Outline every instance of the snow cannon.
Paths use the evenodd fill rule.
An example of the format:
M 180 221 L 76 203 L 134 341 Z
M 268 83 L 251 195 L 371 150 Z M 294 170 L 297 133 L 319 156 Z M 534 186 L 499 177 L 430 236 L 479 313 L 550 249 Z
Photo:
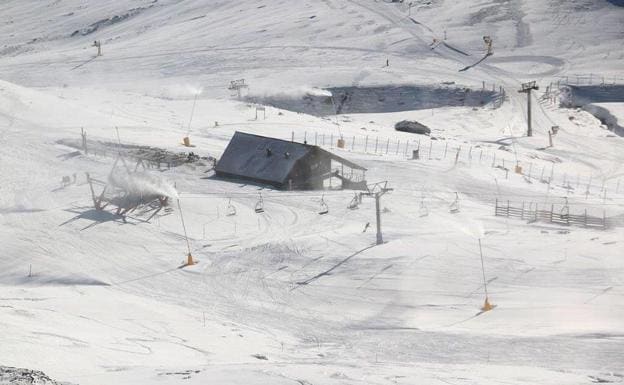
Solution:
M 487 55 L 491 55 L 492 53 L 492 45 L 493 41 L 491 37 L 489 36 L 483 36 L 483 40 L 485 44 L 487 51 Z

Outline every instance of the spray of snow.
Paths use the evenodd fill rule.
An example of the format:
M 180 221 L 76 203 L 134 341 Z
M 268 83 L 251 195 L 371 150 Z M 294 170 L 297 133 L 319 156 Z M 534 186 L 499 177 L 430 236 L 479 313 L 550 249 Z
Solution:
M 109 182 L 113 185 L 126 191 L 129 195 L 142 196 L 164 196 L 175 199 L 179 198 L 178 193 L 170 183 L 158 176 L 145 172 L 125 173 L 127 172 L 115 172 L 110 174 L 109 178 Z
M 482 221 L 473 220 L 466 218 L 462 218 L 462 220 L 460 221 L 453 222 L 453 226 L 457 228 L 463 233 L 475 239 L 483 239 L 485 236 L 485 230 Z
M 186 99 L 193 98 L 203 93 L 203 87 L 194 85 L 186 84 L 176 84 L 162 87 L 159 91 L 159 96 L 163 98 L 172 99 Z
M 292 99 L 301 98 L 307 96 L 320 96 L 331 97 L 332 93 L 327 90 L 315 87 L 301 86 L 302 87 L 290 88 L 265 88 L 255 89 L 249 92 L 249 96 L 251 97 L 268 98 L 266 97 L 294 98 Z

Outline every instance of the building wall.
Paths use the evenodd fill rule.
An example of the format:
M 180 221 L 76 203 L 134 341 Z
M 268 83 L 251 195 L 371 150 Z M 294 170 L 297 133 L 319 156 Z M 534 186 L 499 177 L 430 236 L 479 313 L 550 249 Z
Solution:
M 313 189 L 323 189 L 323 176 L 331 171 L 331 159 L 318 151 L 309 151 L 311 152 L 298 161 L 289 175 L 289 179 L 292 180 L 292 189 L 304 189 L 308 190 Z M 288 180 L 286 184 L 288 186 Z

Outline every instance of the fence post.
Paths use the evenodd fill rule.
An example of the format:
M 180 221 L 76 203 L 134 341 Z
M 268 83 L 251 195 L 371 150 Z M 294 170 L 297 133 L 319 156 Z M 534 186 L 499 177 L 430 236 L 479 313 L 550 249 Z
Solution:
M 378 137 L 376 137 L 375 144 L 375 154 L 377 153 L 378 143 Z
M 521 219 L 524 220 L 524 209 L 525 203 L 523 200 L 522 204 L 521 215 Z
M 355 136 L 354 134 L 352 141 L 352 151 L 354 151 L 355 141 Z
M 317 139 L 318 133 L 316 132 L 315 131 L 314 144 L 316 147 L 318 143 L 317 144 Z
M 554 204 L 551 204 L 550 220 L 551 224 L 553 222 Z
M 84 128 L 81 127 L 82 146 L 84 151 L 85 155 L 88 155 L 87 136 L 87 134 L 85 130 L 84 132 Z
M 430 141 L 429 156 L 428 158 L 431 159 L 431 154 L 433 141 L 431 139 Z
M 294 142 L 294 131 L 291 131 L 291 142 Z
M 333 148 L 333 133 L 331 133 L 330 136 L 330 148 Z
M 390 139 L 388 137 L 386 147 L 386 154 L 388 154 L 389 148 L 389 143 Z
M 510 202 L 508 199 L 507 204 L 507 217 L 511 216 L 510 215 Z
M 405 149 L 405 154 L 403 155 L 407 156 L 408 150 L 409 140 L 406 140 Z
M 368 137 L 368 135 L 366 135 L 365 144 L 365 153 L 367 153 Z
M 584 227 L 587 227 L 587 209 L 585 209 L 584 212 Z
M 535 221 L 537 221 L 538 217 L 538 203 L 535 204 L 534 220 Z
M 455 161 L 455 166 L 458 162 L 458 160 L 461 149 L 461 145 L 458 149 L 458 150 L 456 154 Z
M 396 155 L 398 155 L 400 146 L 400 140 L 397 140 Z
M 495 216 L 498 216 L 498 198 L 496 198 L 495 203 Z
M 445 145 L 444 158 L 445 159 L 447 154 L 448 142 L 446 142 Z

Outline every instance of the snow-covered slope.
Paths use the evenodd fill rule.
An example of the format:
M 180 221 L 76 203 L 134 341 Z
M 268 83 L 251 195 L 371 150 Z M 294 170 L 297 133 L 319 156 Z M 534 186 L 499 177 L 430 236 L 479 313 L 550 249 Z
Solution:
M 8 1 L 2 3 L 0 31 L 0 342 L 0 365 L 38 369 L 55 379 L 80 384 L 274 383 L 278 384 L 507 383 L 569 384 L 623 381 L 623 303 L 624 142 L 587 111 L 558 108 L 541 92 L 567 76 L 584 75 L 621 81 L 624 8 L 615 1 L 414 1 L 415 6 L 373 0 L 276 1 L 125 0 L 105 1 Z M 66 143 L 79 140 L 82 127 L 92 141 L 160 147 L 174 152 L 189 151 L 179 143 L 189 134 L 196 154 L 219 157 L 235 130 L 318 144 L 367 168 L 369 182 L 387 180 L 394 190 L 382 197 L 384 245 L 374 246 L 375 202 L 366 196 L 357 210 L 347 209 L 353 191 L 278 191 L 214 179 L 207 166 L 191 165 L 150 172 L 177 187 L 181 204 L 150 219 L 136 211 L 126 218 L 93 209 L 85 173 L 106 180 L 117 150 L 112 144 L 108 155 L 78 153 Z M 316 87 L 382 87 L 381 97 L 371 97 L 371 111 L 394 111 L 318 117 L 267 106 L 264 120 L 252 104 L 235 100 L 227 88 L 231 80 L 244 78 L 253 97 L 291 97 L 294 104 L 308 93 L 326 95 Z M 433 108 L 411 110 L 382 95 L 397 86 L 494 89 L 498 99 L 479 108 L 436 100 Z M 608 218 L 609 229 L 600 230 L 494 215 L 496 205 L 552 210 Z M 526 95 L 515 92 L 525 80 L 537 80 L 541 88 L 533 98 L 533 137 L 526 137 Z M 394 131 L 394 122 L 414 119 L 432 128 L 432 139 Z M 186 250 L 180 206 L 197 265 L 180 269 Z M 464 72 L 485 54 L 482 36 L 492 35 L 495 54 Z M 494 310 L 481 314 L 485 277 Z M 260 192 L 266 205 L 264 214 L 253 211 Z M 548 130 L 559 125 L 553 148 L 548 146 Z M 102 41 L 103 55 L 95 58 L 95 39 Z M 329 207 L 329 215 L 318 215 L 322 199 Z M 226 216 L 228 202 L 236 206 L 236 216 Z M 346 149 L 335 148 L 338 136 L 346 139 Z M 621 102 L 600 105 L 619 112 Z M 460 212 L 449 212 L 457 194 Z M 483 245 L 484 278 L 478 241 Z M 408 159 L 419 148 L 421 160 Z

